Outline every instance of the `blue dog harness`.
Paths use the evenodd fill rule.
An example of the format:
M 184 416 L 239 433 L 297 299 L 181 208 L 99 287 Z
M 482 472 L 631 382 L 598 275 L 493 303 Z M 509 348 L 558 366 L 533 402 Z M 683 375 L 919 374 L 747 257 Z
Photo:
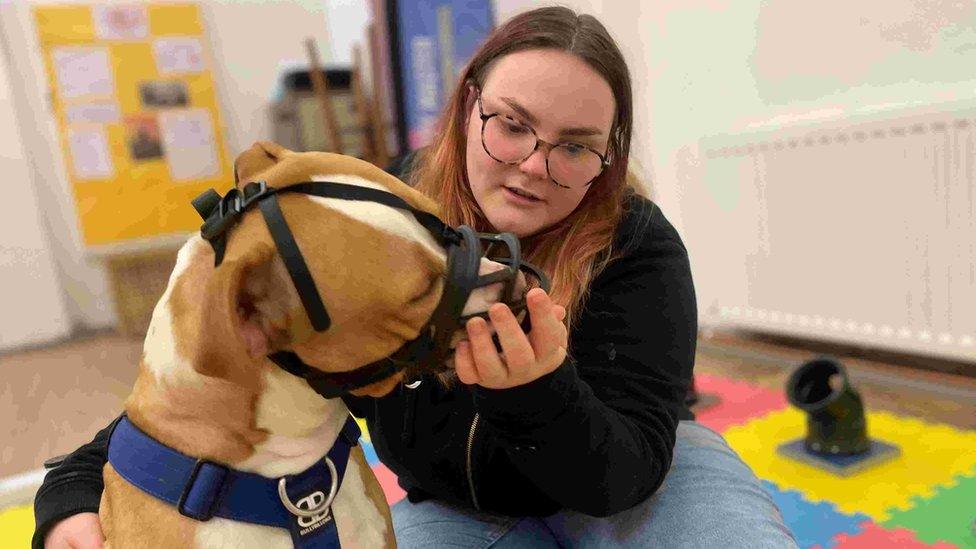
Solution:
M 331 512 L 331 505 L 339 488 L 346 469 L 351 448 L 357 444 L 361 433 L 352 416 L 348 419 L 336 441 L 325 457 L 301 473 L 273 479 L 253 473 L 238 471 L 208 460 L 194 458 L 181 453 L 157 441 L 142 431 L 123 414 L 110 435 L 108 459 L 118 474 L 137 488 L 176 507 L 182 515 L 200 521 L 206 521 L 213 517 L 288 529 L 296 547 L 340 548 L 337 528 Z

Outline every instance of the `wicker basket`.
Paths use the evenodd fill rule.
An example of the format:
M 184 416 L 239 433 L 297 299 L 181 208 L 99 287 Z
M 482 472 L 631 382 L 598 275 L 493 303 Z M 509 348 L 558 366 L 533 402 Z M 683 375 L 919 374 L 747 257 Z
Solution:
M 149 325 L 154 308 L 167 286 L 170 275 L 175 266 L 177 249 L 133 253 L 108 257 L 106 263 L 112 293 L 118 319 L 117 330 L 123 335 L 136 338 L 144 337 Z

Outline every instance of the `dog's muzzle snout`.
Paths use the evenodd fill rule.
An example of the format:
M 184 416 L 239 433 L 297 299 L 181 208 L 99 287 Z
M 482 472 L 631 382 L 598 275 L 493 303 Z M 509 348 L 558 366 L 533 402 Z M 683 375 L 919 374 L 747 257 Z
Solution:
M 519 270 L 515 275 L 514 285 L 510 287 L 511 294 L 506 295 L 506 284 L 502 281 L 496 282 L 475 289 L 468 299 L 462 312 L 462 316 L 470 317 L 476 313 L 486 312 L 491 306 L 497 303 L 512 303 L 519 300 L 527 292 L 525 274 Z M 508 266 L 482 257 L 479 273 L 482 277 L 496 273 L 503 273 L 508 270 Z

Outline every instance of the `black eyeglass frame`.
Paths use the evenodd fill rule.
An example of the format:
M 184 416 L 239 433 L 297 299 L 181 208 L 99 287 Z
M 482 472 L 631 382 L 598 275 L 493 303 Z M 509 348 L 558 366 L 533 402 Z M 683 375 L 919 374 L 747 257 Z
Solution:
M 575 188 L 560 183 L 553 177 L 549 168 L 549 156 L 552 149 L 567 145 L 565 144 L 553 144 L 539 138 L 534 128 L 501 113 L 496 113 L 485 114 L 483 107 L 481 93 L 479 89 L 477 100 L 480 118 L 482 122 L 481 139 L 483 148 L 488 155 L 497 162 L 509 165 L 515 165 L 520 164 L 533 155 L 539 149 L 540 143 L 546 146 L 545 155 L 547 175 L 552 183 L 561 188 L 570 189 Z M 485 131 L 488 120 L 494 117 L 501 117 L 507 119 L 520 126 L 527 128 L 535 138 L 536 142 L 531 152 L 520 159 L 513 161 L 505 161 L 498 158 L 489 151 L 485 141 Z M 600 171 L 586 183 L 578 188 L 590 186 L 605 170 L 611 164 L 608 156 L 588 146 L 578 143 L 572 143 L 572 145 L 589 151 L 597 155 L 601 159 Z

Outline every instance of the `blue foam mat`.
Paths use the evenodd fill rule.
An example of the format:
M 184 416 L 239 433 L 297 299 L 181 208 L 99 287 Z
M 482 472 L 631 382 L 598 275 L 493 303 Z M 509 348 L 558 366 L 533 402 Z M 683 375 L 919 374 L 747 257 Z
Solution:
M 861 524 L 871 519 L 866 515 L 861 514 L 849 515 L 838 511 L 832 502 L 812 502 L 803 497 L 801 493 L 791 490 L 782 490 L 771 482 L 763 480 L 762 484 L 781 511 L 785 524 L 790 528 L 801 549 L 818 546 L 824 549 L 829 549 L 837 544 L 833 538 L 840 534 L 854 535 L 861 532 Z

